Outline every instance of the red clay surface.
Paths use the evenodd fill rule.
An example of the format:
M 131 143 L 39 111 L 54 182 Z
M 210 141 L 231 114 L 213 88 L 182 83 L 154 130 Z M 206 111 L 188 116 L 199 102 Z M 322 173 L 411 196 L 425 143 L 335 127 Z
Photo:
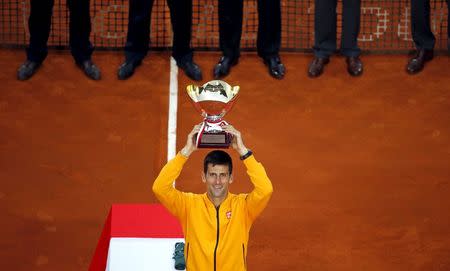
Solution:
M 252 228 L 248 258 L 249 270 L 291 270 L 440 271 L 450 270 L 450 101 L 450 58 L 439 55 L 420 75 L 410 76 L 403 72 L 407 56 L 363 56 L 365 75 L 354 79 L 346 73 L 344 58 L 334 57 L 321 78 L 309 79 L 305 74 L 311 55 L 281 54 L 289 72 L 282 82 L 271 78 L 259 58 L 245 53 L 226 81 L 241 86 L 240 97 L 226 119 L 242 131 L 246 143 L 264 165 L 274 184 L 273 199 Z M 103 79 L 99 82 L 89 81 L 75 66 L 69 53 L 52 51 L 40 71 L 28 82 L 16 82 L 15 70 L 24 59 L 24 51 L 0 50 L 1 73 L 0 118 L 0 270 L 78 271 L 87 269 L 111 203 L 156 203 L 150 188 L 153 180 L 166 160 L 169 66 L 169 53 L 151 53 L 131 79 L 124 82 L 116 80 L 116 70 L 122 59 L 122 53 L 96 52 L 93 58 L 102 69 Z M 183 89 L 190 81 L 182 73 L 179 77 L 178 149 L 184 144 L 187 133 L 201 118 L 189 101 Z M 201 193 L 205 190 L 200 180 L 201 160 L 206 152 L 202 150 L 192 155 L 178 181 L 178 188 Z M 232 153 L 236 167 L 232 192 L 246 192 L 252 187 L 236 154 Z M 196 59 L 203 69 L 205 82 L 212 79 L 211 70 L 220 55 L 213 53 L 197 53 Z

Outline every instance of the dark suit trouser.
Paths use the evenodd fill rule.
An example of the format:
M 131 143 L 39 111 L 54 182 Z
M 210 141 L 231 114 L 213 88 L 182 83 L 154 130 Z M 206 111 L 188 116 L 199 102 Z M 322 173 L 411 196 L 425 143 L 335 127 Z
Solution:
M 93 47 L 89 39 L 91 28 L 89 9 L 90 5 L 89 0 L 67 0 L 67 5 L 69 9 L 70 17 L 69 29 L 70 33 L 69 41 L 71 52 L 76 62 L 80 63 L 91 58 Z M 51 26 L 52 8 L 53 10 L 54 0 L 31 0 L 31 10 L 28 24 L 29 24 L 30 39 L 29 46 L 27 49 L 27 59 L 36 62 L 41 62 L 46 58 L 48 51 L 47 44 L 50 32 Z
M 127 61 L 134 60 L 142 60 L 148 52 L 150 40 L 150 32 L 151 12 L 154 0 L 130 0 L 127 40 L 125 46 L 125 53 Z M 192 51 L 190 47 L 192 18 L 192 0 L 167 0 L 170 11 L 171 20 L 173 32 L 173 47 L 172 54 L 176 61 L 192 59 Z
M 418 49 L 425 49 L 430 50 L 434 49 L 435 43 L 435 37 L 431 30 L 430 19 L 430 0 L 411 0 L 411 19 L 412 33 L 413 39 L 415 44 Z M 447 18 L 448 22 L 448 37 L 450 43 L 450 1 L 447 0 L 448 16 Z M 448 44 L 449 50 L 450 48 L 450 44 Z
M 258 24 L 257 47 L 258 55 L 262 57 L 276 56 L 279 52 L 281 40 L 281 11 L 280 0 L 257 0 L 258 10 L 258 16 L 259 20 Z M 233 58 L 238 58 L 240 54 L 240 43 L 242 31 L 243 11 L 243 0 L 219 0 L 219 4 L 218 8 L 219 14 L 219 24 L 220 48 L 224 55 Z
M 337 0 L 315 0 L 315 14 L 314 16 L 315 24 L 314 28 L 315 32 L 315 40 L 313 48 L 315 55 L 319 57 L 328 57 L 334 53 L 337 49 L 336 39 L 337 35 L 336 26 L 337 28 L 337 15 L 336 10 L 337 4 Z M 359 55 L 361 51 L 357 44 L 357 40 L 360 28 L 360 14 L 361 0 L 343 0 L 342 19 L 341 52 L 344 55 L 350 57 Z

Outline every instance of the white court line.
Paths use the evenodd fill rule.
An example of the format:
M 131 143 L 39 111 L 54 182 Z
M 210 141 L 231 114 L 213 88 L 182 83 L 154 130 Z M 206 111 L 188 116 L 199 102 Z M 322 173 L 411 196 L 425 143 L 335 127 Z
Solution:
M 177 78 L 178 74 L 178 70 L 175 59 L 171 56 L 170 63 L 170 72 L 169 95 L 169 101 L 168 124 L 168 129 L 167 152 L 167 161 L 168 161 L 174 158 L 176 154 L 176 139 L 177 117 L 178 93 L 178 80 Z

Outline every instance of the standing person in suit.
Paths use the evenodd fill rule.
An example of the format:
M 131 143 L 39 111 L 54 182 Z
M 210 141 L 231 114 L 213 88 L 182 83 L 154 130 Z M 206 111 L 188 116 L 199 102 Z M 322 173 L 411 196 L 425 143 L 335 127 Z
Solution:
M 154 0 L 130 0 L 127 40 L 125 46 L 125 60 L 118 70 L 118 78 L 122 80 L 129 78 L 140 64 L 148 52 L 150 39 L 150 32 L 151 12 Z M 193 53 L 190 47 L 192 19 L 192 0 L 167 0 L 170 11 L 172 27 L 174 36 L 173 39 L 173 48 L 172 55 L 177 62 L 177 66 L 183 70 L 188 77 L 197 81 L 202 79 L 202 74 L 198 65 L 193 62 Z
M 281 39 L 281 11 L 280 0 L 257 0 L 258 10 L 258 16 L 259 20 L 258 24 L 257 47 L 258 54 L 263 60 L 269 70 L 269 74 L 275 78 L 282 79 L 285 73 L 285 68 L 280 59 L 279 54 Z M 213 69 L 214 78 L 217 79 L 224 77 L 229 74 L 231 67 L 237 64 L 240 56 L 240 41 L 242 32 L 243 10 L 243 0 L 218 0 L 219 22 L 220 48 L 223 54 L 218 63 Z
M 317 77 L 322 74 L 325 66 L 329 61 L 330 56 L 337 50 L 336 38 L 337 16 L 336 10 L 337 4 L 337 0 L 315 0 L 315 16 L 314 20 L 315 24 L 314 28 L 315 36 L 315 40 L 313 49 L 314 53 L 314 58 L 309 67 L 308 74 L 311 77 Z M 357 44 L 357 40 L 360 28 L 361 0 L 343 0 L 342 29 L 340 52 L 346 57 L 347 69 L 348 73 L 353 76 L 358 76 L 362 74 L 363 70 L 363 65 L 359 57 L 361 51 Z
M 52 11 L 54 4 L 54 0 L 30 0 L 31 9 L 28 23 L 30 35 L 29 45 L 26 51 L 27 55 L 27 59 L 19 68 L 17 72 L 18 80 L 26 80 L 33 76 L 41 65 L 48 53 L 47 42 L 50 35 Z M 67 5 L 69 9 L 70 15 L 69 29 L 70 33 L 69 41 L 71 53 L 78 67 L 80 67 L 88 77 L 94 80 L 99 80 L 101 75 L 99 69 L 92 63 L 91 56 L 93 51 L 93 47 L 89 39 L 91 28 L 90 13 L 89 15 L 90 0 L 67 0 Z
M 411 16 L 412 34 L 416 49 L 416 50 L 413 56 L 408 62 L 406 69 L 409 74 L 415 74 L 421 71 L 424 67 L 425 63 L 433 59 L 434 54 L 433 52 L 436 40 L 431 30 L 430 21 L 430 0 L 411 0 Z M 447 18 L 448 22 L 448 49 L 450 53 L 450 1 L 447 0 L 448 16 Z

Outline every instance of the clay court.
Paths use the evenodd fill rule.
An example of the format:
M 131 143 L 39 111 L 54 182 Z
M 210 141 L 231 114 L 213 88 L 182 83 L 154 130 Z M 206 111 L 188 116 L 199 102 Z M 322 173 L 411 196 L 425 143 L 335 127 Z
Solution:
M 405 53 L 373 54 L 366 52 L 362 57 L 365 67 L 364 76 L 357 78 L 350 77 L 345 70 L 345 58 L 334 56 L 322 77 L 309 79 L 306 72 L 311 57 L 310 53 L 282 52 L 281 56 L 287 68 L 286 78 L 278 81 L 270 77 L 261 61 L 254 52 L 243 53 L 239 63 L 224 81 L 242 87 L 238 100 L 225 119 L 242 131 L 245 142 L 265 168 L 274 185 L 274 193 L 269 205 L 252 227 L 247 259 L 249 270 L 363 271 L 448 271 L 450 267 L 450 59 L 443 51 L 418 75 L 410 76 L 404 71 L 407 58 Z M 170 74 L 170 51 L 152 51 L 133 77 L 126 81 L 117 81 L 116 72 L 124 56 L 121 51 L 95 51 L 93 58 L 102 71 L 102 80 L 97 82 L 87 79 L 75 65 L 68 51 L 52 50 L 38 73 L 27 82 L 16 81 L 16 70 L 25 57 L 23 49 L 2 49 L 0 53 L 0 180 L 0 269 L 19 271 L 37 270 L 56 271 L 87 270 L 110 207 L 115 203 L 158 203 L 150 188 L 153 181 L 167 160 Z M 176 150 L 181 149 L 193 125 L 202 120 L 185 93 L 185 86 L 193 83 L 183 73 L 179 73 L 176 133 Z M 200 176 L 205 149 L 192 154 L 177 183 L 180 190 L 204 193 Z M 237 155 L 230 150 L 236 166 L 231 192 L 248 192 L 252 187 Z M 204 82 L 212 79 L 212 69 L 221 53 L 201 51 L 195 53 L 195 59 L 204 71 Z

